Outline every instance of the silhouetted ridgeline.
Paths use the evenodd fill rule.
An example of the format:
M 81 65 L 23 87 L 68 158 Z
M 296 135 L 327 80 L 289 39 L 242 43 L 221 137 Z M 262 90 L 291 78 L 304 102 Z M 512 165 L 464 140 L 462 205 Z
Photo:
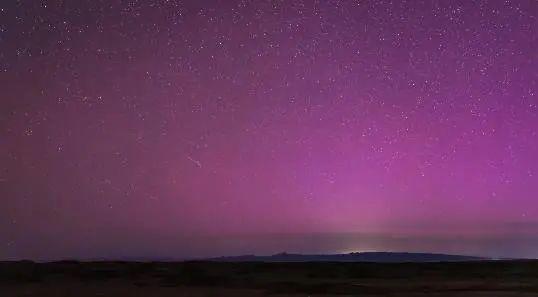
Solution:
M 387 263 L 410 262 L 448 262 L 471 261 L 490 260 L 487 258 L 468 256 L 427 253 L 405 253 L 383 252 L 363 252 L 361 253 L 335 254 L 319 255 L 307 255 L 282 253 L 269 256 L 261 256 L 249 255 L 211 258 L 206 260 L 212 261 L 231 262 L 372 262 Z

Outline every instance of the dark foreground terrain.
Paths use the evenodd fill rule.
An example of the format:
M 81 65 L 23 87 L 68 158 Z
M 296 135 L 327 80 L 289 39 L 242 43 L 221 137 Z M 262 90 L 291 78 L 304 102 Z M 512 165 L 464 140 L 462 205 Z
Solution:
M 23 296 L 75 296 L 79 297 L 94 296 L 149 296 L 153 297 L 176 296 L 329 296 L 463 296 L 467 297 L 490 296 L 498 297 L 509 296 L 519 297 L 538 296 L 538 261 L 491 261 L 428 263 L 267 263 L 186 262 L 180 263 L 153 262 L 149 263 L 124 262 L 65 262 L 40 264 L 29 262 L 0 262 L 0 297 Z

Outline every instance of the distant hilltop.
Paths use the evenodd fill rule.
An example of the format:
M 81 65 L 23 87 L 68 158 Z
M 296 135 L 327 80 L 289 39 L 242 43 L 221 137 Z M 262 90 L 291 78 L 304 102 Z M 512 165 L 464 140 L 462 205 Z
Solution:
M 334 254 L 308 255 L 283 253 L 267 256 L 246 255 L 238 256 L 210 258 L 205 260 L 211 261 L 226 262 L 374 262 L 391 263 L 414 262 L 453 262 L 472 261 L 491 260 L 488 258 L 479 257 L 456 255 L 428 253 L 387 252 L 354 252 L 356 253 L 338 254 Z

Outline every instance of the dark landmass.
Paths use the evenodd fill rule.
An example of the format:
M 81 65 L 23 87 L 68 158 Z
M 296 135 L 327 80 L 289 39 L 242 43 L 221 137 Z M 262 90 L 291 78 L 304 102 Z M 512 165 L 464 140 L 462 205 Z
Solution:
M 362 252 L 360 253 L 309 255 L 282 253 L 269 256 L 262 256 L 248 255 L 228 257 L 222 257 L 207 259 L 211 261 L 234 262 L 370 262 L 387 263 L 410 262 L 442 262 L 471 261 L 488 260 L 487 258 L 467 256 L 442 254 L 428 253 L 380 252 Z
M 150 296 L 154 297 L 203 296 L 242 296 L 246 297 L 269 296 L 277 297 L 352 296 L 445 297 L 449 296 L 472 297 L 523 297 L 538 296 L 538 261 L 522 261 L 481 261 L 384 263 L 362 262 L 231 262 L 209 261 L 174 262 L 87 262 L 65 261 L 48 263 L 20 262 L 0 262 L 0 296 L 79 297 L 99 296 L 104 297 Z

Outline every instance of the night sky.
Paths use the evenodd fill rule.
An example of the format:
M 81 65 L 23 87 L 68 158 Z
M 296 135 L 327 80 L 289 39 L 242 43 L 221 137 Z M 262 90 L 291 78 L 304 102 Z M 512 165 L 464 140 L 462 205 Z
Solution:
M 70 258 L 89 259 L 117 258 L 164 259 L 243 254 L 269 254 L 278 252 L 331 253 L 358 251 L 428 251 L 491 256 L 538 257 L 538 195 L 537 2 L 533 0 L 509 1 L 259 1 L 115 1 L 27 1 L 1 0 L 0 7 L 0 258 L 45 260 Z

